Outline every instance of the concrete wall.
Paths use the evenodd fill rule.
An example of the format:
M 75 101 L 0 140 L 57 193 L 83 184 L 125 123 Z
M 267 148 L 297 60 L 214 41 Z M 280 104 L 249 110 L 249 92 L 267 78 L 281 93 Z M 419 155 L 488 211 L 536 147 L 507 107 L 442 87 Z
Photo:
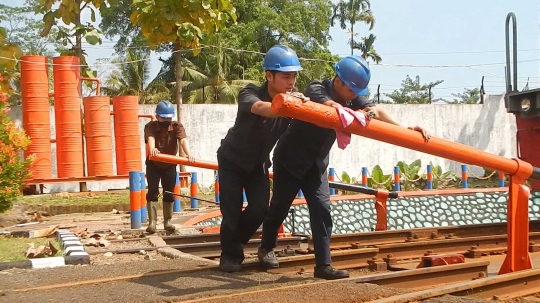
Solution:
M 516 126 L 514 116 L 506 113 L 502 96 L 486 96 L 486 103 L 481 105 L 380 105 L 405 126 L 420 125 L 429 130 L 435 136 L 465 144 L 492 153 L 508 157 L 515 157 L 515 138 Z M 336 143 L 331 151 L 330 166 L 335 168 L 339 177 L 343 171 L 354 177 L 359 176 L 361 172 L 361 167 L 366 166 L 370 170 L 378 163 L 386 174 L 391 173 L 394 165 L 399 161 L 411 162 L 420 158 L 424 166 L 431 161 L 447 170 L 460 171 L 459 163 L 357 136 L 353 136 L 351 143 L 345 150 L 338 149 Z M 237 105 L 183 105 L 183 118 L 192 151 L 197 158 L 209 161 L 216 161 L 216 151 L 227 131 L 235 122 Z M 93 182 L 88 183 L 88 189 L 92 191 L 125 188 L 129 185 L 127 181 Z M 207 188 L 213 183 L 213 172 L 204 169 L 188 168 L 199 173 L 199 183 Z M 78 191 L 78 184 L 59 184 L 46 186 L 45 192 L 70 191 Z M 154 114 L 154 105 L 140 105 L 140 114 Z M 12 108 L 11 116 L 21 125 L 21 108 Z M 51 130 L 54 138 L 54 109 L 51 107 Z M 55 148 L 53 144 L 53 175 L 56 171 Z M 139 127 L 142 135 L 144 125 L 149 120 L 141 119 Z M 484 171 L 479 168 L 472 168 L 475 174 L 480 174 Z M 141 134 L 141 152 L 144 153 L 143 139 Z
M 507 206 L 507 192 L 478 192 L 451 195 L 415 196 L 402 197 L 394 200 L 388 200 L 387 206 L 388 230 L 430 227 L 453 226 L 506 222 Z M 331 202 L 331 209 L 334 234 L 342 234 L 360 232 L 366 232 L 374 230 L 376 223 L 376 217 L 373 199 L 364 199 L 360 200 L 340 200 Z M 292 233 L 311 235 L 309 213 L 307 204 L 293 205 L 294 215 L 289 214 L 284 222 L 285 232 Z M 532 194 L 529 203 L 529 219 L 536 220 L 540 218 L 540 191 Z M 213 226 L 220 225 L 222 216 L 198 222 L 196 226 Z

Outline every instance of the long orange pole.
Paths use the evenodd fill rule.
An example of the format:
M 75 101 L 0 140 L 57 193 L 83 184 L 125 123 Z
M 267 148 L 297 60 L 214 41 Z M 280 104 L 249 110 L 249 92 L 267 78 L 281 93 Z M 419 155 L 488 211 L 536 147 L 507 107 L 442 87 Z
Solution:
M 511 159 L 481 151 L 475 148 L 465 145 L 434 137 L 426 142 L 419 132 L 376 120 L 372 120 L 364 127 L 356 120 L 346 128 L 342 127 L 339 116 L 335 108 L 310 101 L 303 101 L 295 97 L 285 94 L 277 94 L 272 103 L 272 111 L 276 114 L 308 122 L 326 128 L 339 130 L 399 146 L 434 155 L 462 163 L 470 164 L 504 172 L 511 175 L 518 175 L 524 179 L 529 178 L 533 172 L 533 165 L 518 159 Z
M 194 167 L 204 168 L 212 170 L 218 170 L 218 164 L 215 162 L 197 160 L 194 162 L 188 162 L 188 158 L 165 154 L 159 154 L 156 156 L 149 156 L 149 160 L 155 161 L 182 165 Z M 273 174 L 271 171 L 268 177 L 273 178 Z

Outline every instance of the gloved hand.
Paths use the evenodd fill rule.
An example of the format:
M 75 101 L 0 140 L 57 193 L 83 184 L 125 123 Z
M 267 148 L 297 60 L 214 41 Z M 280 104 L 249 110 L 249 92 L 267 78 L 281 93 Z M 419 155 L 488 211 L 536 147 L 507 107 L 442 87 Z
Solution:
M 303 94 L 299 92 L 287 92 L 287 94 L 300 99 L 304 102 L 307 101 L 311 100 Z

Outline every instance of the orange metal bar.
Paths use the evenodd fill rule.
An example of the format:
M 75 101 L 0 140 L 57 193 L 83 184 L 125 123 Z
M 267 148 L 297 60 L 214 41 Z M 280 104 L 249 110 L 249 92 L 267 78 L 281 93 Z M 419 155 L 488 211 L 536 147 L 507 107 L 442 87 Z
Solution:
M 503 172 L 511 175 L 510 188 L 508 204 L 508 253 L 499 274 L 532 268 L 528 249 L 529 243 L 528 226 L 529 222 L 528 213 L 528 199 L 530 194 L 528 188 L 523 185 L 525 180 L 531 176 L 537 179 L 540 174 L 538 168 L 534 168 L 531 164 L 519 159 L 510 159 L 488 153 L 469 146 L 434 137 L 427 142 L 419 132 L 407 129 L 388 123 L 376 120 L 369 121 L 365 127 L 356 120 L 345 129 L 342 125 L 339 116 L 335 108 L 310 101 L 304 101 L 292 96 L 284 94 L 279 94 L 274 97 L 272 104 L 272 111 L 279 115 L 312 123 L 321 127 L 344 131 L 376 140 L 430 154 L 463 163 L 475 165 Z
M 152 121 L 156 120 L 154 119 L 156 118 L 152 115 L 148 114 L 141 114 L 137 116 L 140 118 L 148 118 Z
M 202 168 L 214 170 L 218 170 L 218 164 L 214 162 L 205 161 L 197 160 L 191 164 L 188 160 L 188 158 L 171 155 L 163 154 L 159 154 L 155 156 L 149 156 L 149 160 L 155 161 L 169 163 L 182 165 Z M 270 174 L 270 178 L 274 177 L 272 171 Z
M 376 219 L 377 217 L 376 225 L 375 229 L 376 231 L 387 230 L 387 200 L 389 196 L 389 192 L 388 191 L 379 189 L 376 196 L 375 197 L 375 201 Z
M 97 78 L 81 77 L 80 80 L 83 81 L 87 81 L 96 82 L 96 96 L 100 96 L 101 81 Z

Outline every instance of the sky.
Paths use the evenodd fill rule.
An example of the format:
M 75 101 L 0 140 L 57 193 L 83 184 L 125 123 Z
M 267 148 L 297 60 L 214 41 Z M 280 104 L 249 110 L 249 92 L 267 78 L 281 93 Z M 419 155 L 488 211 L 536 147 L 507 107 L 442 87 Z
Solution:
M 529 88 L 540 88 L 540 2 L 532 0 L 371 0 L 371 6 L 377 24 L 371 32 L 365 24 L 357 24 L 354 29 L 361 36 L 366 36 L 372 33 L 376 36 L 375 48 L 382 58 L 381 64 L 371 63 L 372 76 L 369 89 L 375 93 L 379 84 L 381 93 L 389 93 L 399 88 L 407 75 L 413 78 L 418 75 L 423 84 L 441 80 L 445 81 L 433 90 L 436 98 L 453 99 L 452 93 L 462 93 L 465 87 L 471 89 L 480 86 L 482 77 L 485 76 L 484 85 L 487 94 L 502 94 L 505 90 L 504 68 L 506 59 L 505 54 L 505 23 L 508 12 L 514 12 L 517 18 L 518 44 L 518 89 L 523 89 L 529 77 Z M 329 48 L 332 53 L 345 56 L 350 54 L 347 31 L 337 26 L 330 29 L 331 39 Z M 86 46 L 89 64 L 94 64 L 98 58 L 110 57 L 114 55 L 114 40 L 105 40 L 101 46 Z M 158 73 L 161 65 L 157 58 L 170 56 L 166 53 L 153 53 L 150 59 L 152 78 Z M 13 6 L 22 4 L 24 0 L 0 0 L 0 3 Z M 83 21 L 89 21 L 89 13 L 83 14 Z M 101 20 L 98 15 L 96 25 Z

